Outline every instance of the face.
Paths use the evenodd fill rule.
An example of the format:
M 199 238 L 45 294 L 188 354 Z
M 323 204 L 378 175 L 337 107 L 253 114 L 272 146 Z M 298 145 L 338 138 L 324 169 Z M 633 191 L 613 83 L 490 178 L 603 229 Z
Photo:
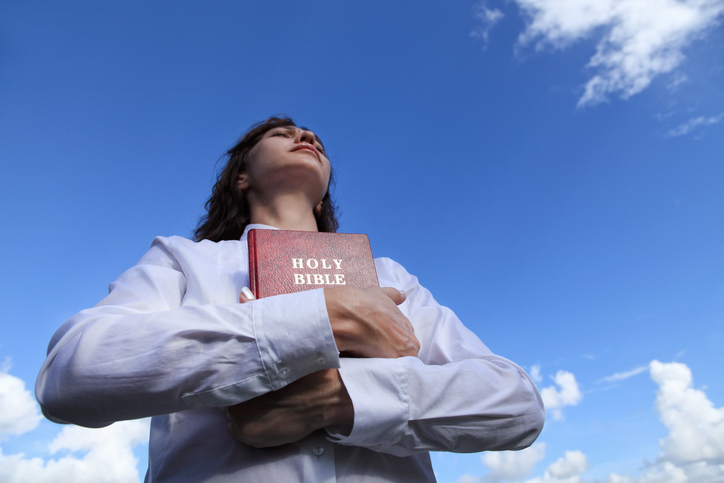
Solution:
M 239 175 L 238 185 L 241 190 L 247 192 L 251 190 L 266 196 L 293 190 L 300 190 L 307 193 L 311 199 L 322 200 L 328 188 L 331 170 L 331 166 L 324 152 L 324 147 L 313 132 L 293 126 L 282 126 L 268 130 L 248 154 L 245 172 Z

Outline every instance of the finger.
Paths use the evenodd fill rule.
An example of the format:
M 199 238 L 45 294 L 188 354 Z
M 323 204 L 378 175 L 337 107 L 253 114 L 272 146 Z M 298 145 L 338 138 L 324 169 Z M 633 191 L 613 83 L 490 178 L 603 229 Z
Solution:
M 406 299 L 406 293 L 393 287 L 383 287 L 379 289 L 381 290 L 397 305 L 402 304 Z
M 251 291 L 248 287 L 244 286 L 241 290 L 239 297 L 239 299 L 240 303 L 244 303 L 250 301 L 255 300 L 255 297 Z

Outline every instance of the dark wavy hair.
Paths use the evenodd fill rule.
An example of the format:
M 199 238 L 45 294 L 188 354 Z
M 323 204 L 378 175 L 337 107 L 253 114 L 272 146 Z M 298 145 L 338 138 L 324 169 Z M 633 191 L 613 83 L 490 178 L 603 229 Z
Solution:
M 194 234 L 194 241 L 200 241 L 206 239 L 216 242 L 223 240 L 238 240 L 250 222 L 250 208 L 245 196 L 237 185 L 238 175 L 246 170 L 246 165 L 249 152 L 262 138 L 264 134 L 275 127 L 292 126 L 297 126 L 290 117 L 272 117 L 256 124 L 240 138 L 236 145 L 227 151 L 228 162 L 218 176 L 210 197 L 205 204 L 207 212 L 200 220 Z M 335 232 L 338 228 L 338 223 L 335 212 L 336 208 L 329 191 L 333 185 L 333 170 L 330 174 L 330 182 L 322 202 L 322 209 L 319 216 L 315 213 L 317 227 L 320 232 Z

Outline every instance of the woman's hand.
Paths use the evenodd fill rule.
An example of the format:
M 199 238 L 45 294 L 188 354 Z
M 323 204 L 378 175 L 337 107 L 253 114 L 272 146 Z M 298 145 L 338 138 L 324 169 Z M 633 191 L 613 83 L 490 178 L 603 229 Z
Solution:
M 379 288 L 375 287 L 363 289 L 351 287 L 324 288 L 327 310 L 337 347 L 342 356 L 361 357 L 396 358 L 404 356 L 417 356 L 421 346 L 414 333 L 413 327 L 408 318 L 404 316 L 397 306 L 405 301 L 405 293 L 390 287 Z
M 404 316 L 397 306 L 404 302 L 406 297 L 405 293 L 391 287 L 378 288 L 374 287 L 363 289 L 351 287 L 332 287 L 324 289 L 327 311 L 337 347 L 342 356 L 353 357 L 363 357 L 396 358 L 404 356 L 417 356 L 421 346 L 414 333 L 413 327 L 408 318 Z M 254 296 L 247 287 L 243 287 L 238 300 L 243 303 L 253 300 Z
M 352 426 L 354 421 L 353 405 L 337 369 L 328 369 L 315 372 L 299 379 L 279 390 L 270 392 L 245 402 L 224 409 L 230 421 L 228 427 L 229 433 L 240 442 L 258 448 L 276 446 L 298 441 L 315 431 L 330 426 Z

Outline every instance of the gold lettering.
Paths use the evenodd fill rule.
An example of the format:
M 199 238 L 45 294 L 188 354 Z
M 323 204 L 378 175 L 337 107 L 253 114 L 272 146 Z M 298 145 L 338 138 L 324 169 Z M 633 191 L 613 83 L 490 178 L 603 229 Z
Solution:
M 325 283 L 329 285 L 333 285 L 335 283 L 331 281 L 330 280 L 330 274 L 324 274 L 325 279 Z
M 342 260 L 341 259 L 337 260 L 338 259 L 333 259 L 333 261 L 335 264 L 337 269 L 340 270 L 341 270 L 341 264 Z
M 294 274 L 295 281 L 293 282 L 296 284 L 304 284 L 304 275 L 302 274 Z
M 314 278 L 315 282 L 313 282 L 317 285 L 325 283 L 321 274 L 313 274 Z
M 346 283 L 346 281 L 344 279 L 344 274 L 335 274 L 336 284 L 341 285 L 345 285 Z
M 325 269 L 331 269 L 332 267 L 327 263 L 326 259 L 322 259 L 322 268 Z
M 308 259 L 306 263 L 307 267 L 311 269 L 316 269 L 318 266 L 318 261 L 315 259 Z M 313 262 L 313 266 L 312 264 L 311 262 Z
M 303 268 L 303 259 L 299 258 L 293 258 L 292 260 L 292 264 L 293 268 Z
M 308 284 L 312 284 L 310 276 L 310 274 L 306 274 L 307 285 Z

